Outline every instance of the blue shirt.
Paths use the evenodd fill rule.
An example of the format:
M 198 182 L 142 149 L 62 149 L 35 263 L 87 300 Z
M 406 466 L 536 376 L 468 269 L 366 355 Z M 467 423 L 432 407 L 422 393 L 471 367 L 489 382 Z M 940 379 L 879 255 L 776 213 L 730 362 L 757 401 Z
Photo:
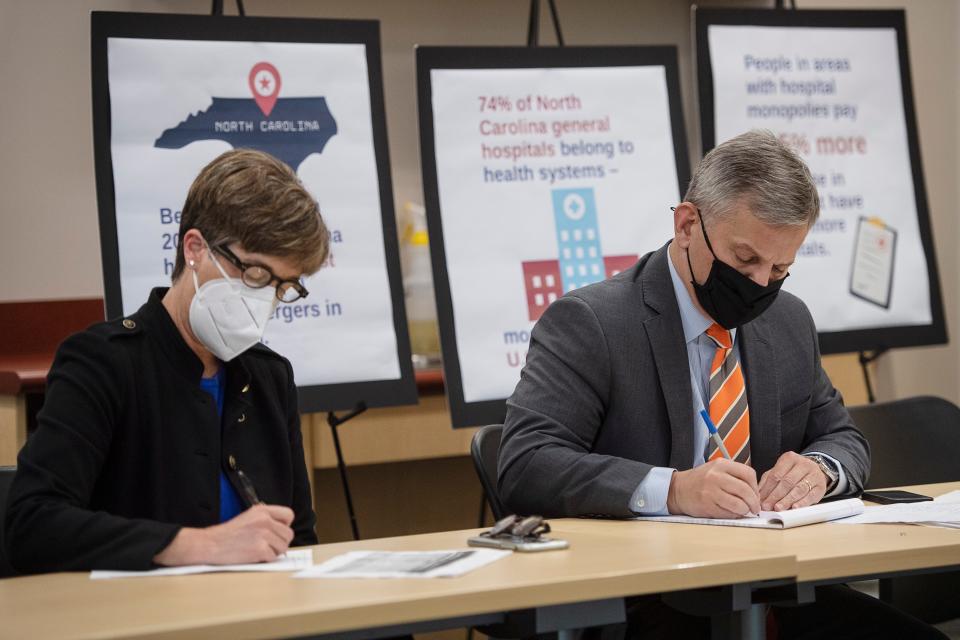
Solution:
M 693 453 L 692 468 L 704 464 L 710 434 L 699 415 L 700 410 L 707 408 L 703 399 L 708 397 L 710 367 L 717 349 L 716 344 L 705 332 L 714 322 L 696 308 L 668 253 L 667 260 L 675 294 L 678 304 L 687 352 L 692 387 L 693 429 Z M 667 500 L 670 483 L 675 469 L 666 467 L 653 467 L 631 496 L 630 509 L 636 513 L 644 515 L 668 515 Z M 839 495 L 847 490 L 847 481 L 842 466 L 830 456 L 819 453 L 832 463 L 839 472 L 839 480 L 836 487 L 827 495 Z M 733 352 L 739 360 L 740 355 L 737 330 L 733 328 L 731 335 Z
M 219 475 L 220 497 L 220 523 L 231 519 L 243 511 L 243 507 L 238 494 L 226 477 L 225 473 L 221 470 Z M 213 398 L 217 408 L 218 416 L 222 417 L 223 412 L 225 381 L 225 370 L 222 366 L 215 377 L 209 378 L 201 378 L 201 388 Z

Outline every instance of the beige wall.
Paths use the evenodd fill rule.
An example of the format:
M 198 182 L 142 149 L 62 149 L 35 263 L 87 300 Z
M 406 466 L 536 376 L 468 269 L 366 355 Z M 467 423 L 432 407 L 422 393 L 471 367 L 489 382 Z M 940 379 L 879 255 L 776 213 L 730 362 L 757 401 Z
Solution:
M 93 10 L 204 13 L 210 0 L 0 0 L 0 75 L 4 88 L 0 103 L 0 287 L 0 301 L 93 297 L 102 296 L 92 150 L 89 51 L 89 12 Z M 527 2 L 517 0 L 245 0 L 250 15 L 375 18 L 381 19 L 388 126 L 396 204 L 422 200 L 417 136 L 413 44 L 524 44 Z M 950 334 L 958 337 L 958 248 L 960 237 L 956 216 L 960 146 L 957 84 L 960 68 L 960 9 L 956 0 L 800 0 L 801 8 L 906 6 L 922 151 Z M 675 44 L 679 46 L 684 109 L 692 157 L 698 157 L 690 42 L 689 4 L 688 0 L 558 0 L 565 36 L 570 44 Z M 878 392 L 883 399 L 929 392 L 960 401 L 960 350 L 952 346 L 902 350 L 884 357 L 877 366 Z M 830 358 L 829 371 L 852 402 L 863 398 L 858 372 L 849 358 Z M 770 1 L 701 1 L 701 5 L 769 6 Z

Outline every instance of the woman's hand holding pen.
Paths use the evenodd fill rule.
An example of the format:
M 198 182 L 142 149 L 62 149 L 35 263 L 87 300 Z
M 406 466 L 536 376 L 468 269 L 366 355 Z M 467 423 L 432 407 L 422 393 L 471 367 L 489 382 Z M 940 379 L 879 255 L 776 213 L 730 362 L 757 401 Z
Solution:
M 204 528 L 182 528 L 170 544 L 153 558 L 157 564 L 169 566 L 201 564 L 234 564 L 272 561 L 287 550 L 294 536 L 291 526 L 294 516 L 293 511 L 287 507 L 275 505 L 256 504 L 227 522 Z

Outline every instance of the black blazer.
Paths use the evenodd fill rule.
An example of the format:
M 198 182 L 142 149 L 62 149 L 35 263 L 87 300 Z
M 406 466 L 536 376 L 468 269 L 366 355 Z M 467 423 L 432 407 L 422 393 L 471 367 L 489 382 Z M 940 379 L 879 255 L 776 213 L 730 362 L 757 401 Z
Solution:
M 147 303 L 133 316 L 96 325 L 63 341 L 49 374 L 45 403 L 38 415 L 38 427 L 18 455 L 18 470 L 11 488 L 5 520 L 7 555 L 14 567 L 23 572 L 102 569 L 142 570 L 153 567 L 152 558 L 169 544 L 182 526 L 205 527 L 219 522 L 219 475 L 221 468 L 242 497 L 236 469 L 248 475 L 264 502 L 289 506 L 295 512 L 293 545 L 316 544 L 315 520 L 302 445 L 296 390 L 290 362 L 259 344 L 226 364 L 226 384 L 222 421 L 211 397 L 200 386 L 203 365 L 183 340 L 161 301 L 166 289 L 154 289 Z
M 499 487 L 502 499 L 512 511 L 556 517 L 595 514 L 629 518 L 631 495 L 653 466 L 689 469 L 693 459 L 693 415 L 690 373 L 679 308 L 669 272 L 667 246 L 640 258 L 637 264 L 611 279 L 570 292 L 550 306 L 533 329 L 526 365 L 508 405 L 499 459 Z M 869 448 L 821 366 L 817 332 L 807 307 L 789 292 L 780 292 L 774 304 L 756 319 L 742 326 L 738 333 L 750 413 L 751 458 L 758 477 L 773 466 L 782 453 L 819 451 L 833 457 L 844 467 L 851 494 L 861 491 L 870 469 Z

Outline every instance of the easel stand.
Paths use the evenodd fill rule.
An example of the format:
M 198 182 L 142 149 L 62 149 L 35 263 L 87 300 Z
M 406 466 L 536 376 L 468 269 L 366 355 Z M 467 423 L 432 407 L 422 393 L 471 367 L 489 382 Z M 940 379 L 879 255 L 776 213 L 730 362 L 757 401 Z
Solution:
M 361 402 L 352 410 L 340 418 L 332 411 L 327 414 L 327 422 L 330 427 L 337 460 L 337 465 L 342 484 L 353 536 L 356 541 L 360 539 L 357 521 L 349 485 L 346 466 L 342 452 L 338 431 L 339 426 L 367 410 L 365 402 Z
M 530 14 L 528 24 L 528 29 L 527 46 L 534 47 L 539 45 L 540 0 L 531 0 Z M 553 23 L 558 46 L 564 46 L 564 40 L 561 32 L 555 0 L 547 0 Z
M 859 351 L 859 362 L 861 366 L 864 378 L 868 399 L 868 403 L 875 404 L 876 400 L 869 372 L 869 365 L 889 350 L 886 348 L 882 347 L 876 349 L 869 354 L 864 351 Z
M 220 15 L 224 15 L 224 0 L 212 0 L 211 11 L 211 15 L 215 16 Z M 236 0 L 238 15 L 241 16 L 246 16 L 243 2 L 243 0 Z

